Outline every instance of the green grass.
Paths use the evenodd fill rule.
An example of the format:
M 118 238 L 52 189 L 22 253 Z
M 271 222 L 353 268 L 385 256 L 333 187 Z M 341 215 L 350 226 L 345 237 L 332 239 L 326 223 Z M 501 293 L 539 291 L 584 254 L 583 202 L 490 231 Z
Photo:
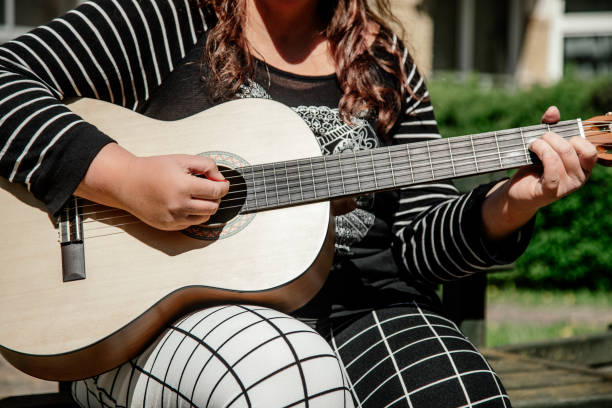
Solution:
M 487 291 L 487 301 L 489 305 L 500 304 L 509 307 L 519 307 L 523 310 L 531 310 L 535 311 L 539 308 L 545 308 L 549 310 L 557 308 L 569 311 L 574 307 L 589 308 L 596 310 L 612 308 L 612 293 L 603 291 L 595 292 L 585 289 L 580 289 L 573 291 L 520 289 L 512 287 L 501 287 L 490 285 Z M 525 316 L 524 322 L 510 321 L 487 321 L 487 346 L 492 347 L 546 340 L 564 338 L 585 334 L 600 333 L 608 329 L 607 324 L 598 323 L 586 320 L 566 320 L 557 320 L 549 322 L 531 321 L 530 316 Z
M 600 333 L 606 329 L 600 325 L 584 324 L 580 324 L 565 322 L 559 322 L 548 324 L 499 323 L 493 322 L 487 322 L 486 335 L 486 339 L 487 347 L 496 347 L 508 345 L 563 338 L 566 338 L 578 335 Z
M 612 292 L 600 291 L 594 291 L 584 288 L 571 291 L 526 289 L 509 286 L 505 286 L 499 287 L 495 285 L 489 285 L 487 289 L 487 301 L 494 303 L 511 302 L 526 306 L 572 306 L 576 305 L 598 307 L 612 307 Z

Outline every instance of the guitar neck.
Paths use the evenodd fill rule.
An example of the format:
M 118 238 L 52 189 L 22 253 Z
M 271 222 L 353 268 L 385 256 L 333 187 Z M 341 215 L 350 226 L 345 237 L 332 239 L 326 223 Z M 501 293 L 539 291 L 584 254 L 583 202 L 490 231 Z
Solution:
M 404 144 L 367 150 L 243 167 L 238 169 L 246 183 L 247 195 L 243 213 L 315 202 L 400 188 L 416 184 L 441 181 L 460 177 L 516 168 L 533 163 L 533 156 L 529 150 L 530 143 L 545 132 L 552 131 L 567 139 L 573 136 L 584 136 L 584 130 L 580 119 L 560 122 L 554 125 L 539 125 L 422 142 Z

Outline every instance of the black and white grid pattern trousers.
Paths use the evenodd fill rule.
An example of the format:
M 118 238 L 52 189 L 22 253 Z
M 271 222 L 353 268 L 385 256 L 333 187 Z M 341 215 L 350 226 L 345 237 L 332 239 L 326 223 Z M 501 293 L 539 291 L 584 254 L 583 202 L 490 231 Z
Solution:
M 510 402 L 498 378 L 484 358 L 465 338 L 450 320 L 413 303 L 373 311 L 356 316 L 332 321 L 322 330 L 328 341 L 304 323 L 277 311 L 261 307 L 236 305 L 216 307 L 195 312 L 175 323 L 139 357 L 105 374 L 73 383 L 73 397 L 83 407 L 333 407 L 510 407 Z

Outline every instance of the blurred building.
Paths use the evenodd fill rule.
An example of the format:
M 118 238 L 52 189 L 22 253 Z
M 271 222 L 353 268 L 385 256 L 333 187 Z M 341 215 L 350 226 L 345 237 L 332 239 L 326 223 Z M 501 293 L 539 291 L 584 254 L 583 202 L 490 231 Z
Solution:
M 432 22 L 432 41 L 422 41 L 421 37 L 414 36 L 414 47 L 424 67 L 431 67 L 433 71 L 481 72 L 523 84 L 542 83 L 551 83 L 561 78 L 566 67 L 574 66 L 581 74 L 612 73 L 612 0 L 420 0 L 414 1 L 394 0 L 394 7 L 405 8 L 407 3 L 413 3 L 412 15 Z M 411 23 L 406 19 L 407 30 L 412 31 Z
M 489 73 L 493 78 L 524 84 L 553 82 L 561 78 L 566 67 L 573 66 L 582 74 L 603 73 L 612 73 L 612 0 L 391 0 L 394 12 L 402 21 L 406 29 L 406 39 L 420 68 L 426 73 L 448 71 Z M 7 41 L 37 25 L 48 21 L 85 0 L 0 0 L 0 42 Z

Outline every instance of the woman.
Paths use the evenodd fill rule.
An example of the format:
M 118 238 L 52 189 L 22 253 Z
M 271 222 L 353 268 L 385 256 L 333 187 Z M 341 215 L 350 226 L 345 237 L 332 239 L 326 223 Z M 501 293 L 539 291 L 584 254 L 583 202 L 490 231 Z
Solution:
M 178 119 L 237 96 L 273 98 L 291 106 L 312 128 L 324 154 L 439 138 L 426 88 L 407 52 L 384 22 L 391 18 L 387 1 L 378 0 L 375 14 L 364 0 L 270 0 L 202 1 L 200 6 L 187 0 L 92 0 L 57 20 L 5 45 L 0 51 L 0 81 L 3 146 L 0 156 L 2 176 L 26 184 L 55 214 L 72 194 L 127 210 L 157 229 L 176 230 L 208 220 L 229 188 L 212 160 L 188 155 L 137 157 L 68 111 L 59 101 L 68 96 L 86 96 L 109 100 L 159 119 Z M 595 148 L 577 137 L 568 142 L 549 132 L 530 146 L 543 162 L 543 170 L 525 167 L 512 178 L 460 196 L 450 184 L 429 184 L 333 203 L 336 219 L 336 258 L 328 281 L 315 299 L 290 317 L 262 307 L 232 305 L 202 310 L 179 320 L 140 356 L 111 372 L 73 384 L 74 398 L 83 406 L 396 406 L 420 407 L 511 406 L 500 382 L 483 357 L 441 313 L 433 285 L 514 260 L 526 248 L 535 211 L 582 186 L 595 162 Z M 551 107 L 543 117 L 547 123 L 559 121 L 559 112 Z M 193 172 L 207 175 L 206 179 L 192 177 Z

